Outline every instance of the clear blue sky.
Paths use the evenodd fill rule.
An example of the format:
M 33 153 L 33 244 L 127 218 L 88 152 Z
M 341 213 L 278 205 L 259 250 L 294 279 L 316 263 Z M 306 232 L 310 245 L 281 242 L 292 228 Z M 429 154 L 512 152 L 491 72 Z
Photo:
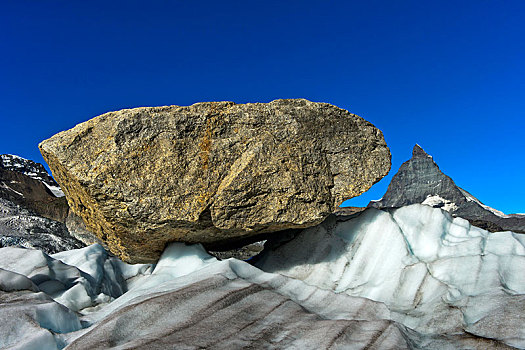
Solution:
M 104 112 L 138 106 L 187 105 L 200 101 L 229 100 L 236 102 L 266 102 L 279 98 L 303 98 L 335 104 L 369 120 L 383 131 L 393 155 L 392 172 L 366 194 L 346 203 L 350 205 L 366 205 L 369 200 L 380 198 L 401 163 L 410 158 L 412 146 L 417 142 L 433 156 L 444 172 L 486 204 L 506 212 L 525 212 L 525 143 L 525 0 L 465 1 L 281 1 L 101 1 L 17 0 L 0 2 L 0 110 L 1 124 L 0 153 L 11 153 L 42 162 L 37 146 L 40 141 Z

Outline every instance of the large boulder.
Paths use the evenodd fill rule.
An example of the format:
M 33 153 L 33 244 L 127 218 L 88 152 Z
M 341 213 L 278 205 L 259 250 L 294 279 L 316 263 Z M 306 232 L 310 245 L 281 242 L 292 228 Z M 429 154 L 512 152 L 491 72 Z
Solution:
M 55 178 L 62 188 L 73 211 L 83 219 L 89 229 L 105 242 L 113 253 L 128 262 L 151 262 L 158 259 L 168 241 L 201 242 L 212 249 L 225 243 L 249 236 L 292 228 L 304 228 L 320 223 L 345 200 L 363 193 L 388 173 L 390 166 L 390 153 L 380 130 L 362 118 L 332 105 L 300 100 L 278 100 L 268 103 L 238 104 L 227 102 L 198 103 L 188 107 L 172 106 L 128 109 L 104 114 L 58 134 L 42 142 L 39 147 Z

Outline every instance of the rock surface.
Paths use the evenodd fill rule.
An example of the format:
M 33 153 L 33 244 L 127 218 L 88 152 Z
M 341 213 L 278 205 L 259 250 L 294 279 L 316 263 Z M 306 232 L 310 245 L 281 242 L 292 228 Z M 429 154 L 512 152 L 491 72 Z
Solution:
M 418 144 L 413 147 L 413 154 L 411 159 L 402 164 L 399 170 L 394 176 L 383 198 L 369 203 L 368 207 L 382 208 L 401 207 L 412 204 L 420 203 L 434 207 L 439 207 L 449 212 L 453 215 L 465 218 L 475 225 L 493 232 L 508 230 L 516 232 L 525 233 L 525 215 L 515 214 L 507 215 L 484 204 L 465 190 L 456 185 L 452 179 L 441 171 L 431 156 L 426 153 Z
M 298 100 L 277 100 L 270 103 L 236 104 L 229 102 L 200 103 L 187 107 L 174 106 L 130 109 L 104 114 L 58 134 L 40 144 L 40 150 L 65 194 L 72 210 L 83 219 L 89 230 L 95 232 L 116 255 L 129 262 L 149 262 L 157 260 L 168 241 L 203 242 L 212 250 L 214 245 L 265 232 L 272 232 L 290 228 L 304 228 L 320 223 L 345 200 L 363 193 L 390 170 L 390 153 L 380 130 L 361 118 L 329 104 Z
M 224 251 L 208 251 L 209 254 L 221 260 L 227 259 L 229 258 L 233 258 L 241 260 L 249 260 L 257 255 L 263 251 L 264 247 L 265 241 L 259 241 L 240 247 L 240 248 Z
M 66 227 L 72 237 L 83 243 L 84 245 L 99 244 L 108 249 L 107 245 L 102 241 L 94 234 L 88 230 L 82 218 L 78 216 L 71 210 L 69 210 L 68 215 L 65 222 Z
M 525 330 L 523 323 L 525 304 L 525 235 L 508 232 L 492 233 L 470 225 L 467 220 L 453 217 L 445 211 L 419 204 L 396 209 L 382 210 L 370 208 L 360 214 L 350 216 L 332 215 L 323 224 L 304 230 L 290 241 L 268 242 L 265 251 L 257 257 L 256 266 L 267 272 L 278 273 L 336 293 L 366 298 L 383 303 L 391 310 L 391 319 L 419 333 L 410 339 L 418 338 L 416 348 L 449 349 L 525 348 Z

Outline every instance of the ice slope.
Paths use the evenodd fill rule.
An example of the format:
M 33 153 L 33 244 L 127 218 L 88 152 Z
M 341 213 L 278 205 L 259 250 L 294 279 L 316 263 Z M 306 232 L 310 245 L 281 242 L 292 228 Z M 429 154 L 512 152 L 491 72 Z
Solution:
M 125 293 L 128 289 L 128 285 L 132 283 L 134 276 L 150 273 L 151 265 L 128 265 L 113 257 L 109 257 L 106 251 L 100 245 L 96 244 L 85 248 L 58 253 L 50 256 L 38 250 L 8 247 L 0 249 L 0 269 L 25 276 L 41 291 L 45 293 L 59 303 L 74 311 L 82 311 L 102 304 L 106 304 Z
M 0 348 L 21 349 L 35 349 L 42 350 L 63 348 L 66 344 L 62 338 L 63 334 L 77 331 L 85 327 L 80 315 L 97 309 L 122 295 L 132 283 L 133 279 L 151 272 L 151 265 L 129 265 L 109 256 L 99 244 L 84 248 L 60 253 L 50 256 L 39 250 L 8 247 L 0 249 Z
M 347 348 L 362 349 L 368 345 L 378 348 L 392 349 L 408 347 L 401 328 L 389 320 L 390 312 L 382 305 L 365 299 L 336 294 L 279 275 L 267 274 L 244 262 L 234 259 L 219 261 L 206 254 L 200 246 L 187 247 L 180 244 L 173 244 L 165 253 L 151 275 L 143 278 L 141 284 L 98 312 L 83 318 L 95 323 L 92 327 L 72 334 L 68 339 L 69 349 L 81 349 L 86 348 L 103 349 L 111 346 L 162 349 L 172 346 L 183 349 L 194 348 L 236 349 L 245 347 L 275 349 L 306 349 Z
M 370 208 L 354 219 L 332 216 L 321 225 L 305 230 L 291 241 L 278 244 L 272 249 L 264 251 L 256 266 L 265 271 L 282 274 L 334 292 L 363 297 L 385 303 L 392 312 L 393 319 L 423 334 L 471 334 L 481 337 L 495 339 L 508 345 L 525 348 L 525 330 L 523 318 L 525 313 L 525 236 L 508 231 L 491 233 L 470 225 L 468 221 L 453 217 L 443 210 L 417 204 L 387 211 Z
M 39 251 L 16 248 L 0 248 L 0 262 L 5 275 L 1 274 L 0 333 L 1 345 L 28 349 L 35 343 L 39 349 L 54 349 L 66 346 L 70 349 L 105 349 L 110 347 L 160 349 L 168 347 L 229 349 L 246 347 L 276 349 L 289 348 L 293 349 L 364 348 L 400 349 L 408 348 L 406 329 L 390 320 L 390 312 L 384 305 L 366 299 L 337 294 L 279 275 L 265 273 L 245 262 L 234 259 L 219 261 L 207 254 L 201 246 L 188 246 L 176 243 L 169 246 L 156 266 L 118 263 L 108 268 L 108 262 L 116 262 L 102 253 L 98 245 L 49 257 Z M 110 287 L 123 286 L 113 274 L 120 270 L 123 278 L 133 276 L 136 280 L 124 294 L 107 304 L 98 300 L 114 298 L 109 294 L 104 298 L 97 294 L 111 293 Z M 58 287 L 59 281 L 67 286 L 65 292 Z M 42 289 L 54 295 L 54 302 Z M 53 285 L 60 293 L 49 290 Z M 79 310 L 81 314 L 74 314 L 73 309 Z M 23 299 L 16 293 L 23 293 Z
M 305 230 L 291 241 L 281 243 L 265 253 L 257 264 L 268 272 L 236 259 L 219 260 L 207 254 L 200 245 L 189 246 L 179 243 L 169 245 L 156 265 L 130 265 L 110 256 L 98 244 L 49 256 L 37 250 L 14 248 L 0 248 L 0 347 L 24 349 L 86 349 L 127 348 L 162 349 L 173 347 L 180 349 L 210 348 L 219 349 L 253 348 L 276 349 L 481 349 L 524 348 L 524 242 L 522 237 L 509 232 L 490 234 L 440 210 L 420 205 L 388 211 L 369 209 L 357 216 L 333 216 L 317 227 Z

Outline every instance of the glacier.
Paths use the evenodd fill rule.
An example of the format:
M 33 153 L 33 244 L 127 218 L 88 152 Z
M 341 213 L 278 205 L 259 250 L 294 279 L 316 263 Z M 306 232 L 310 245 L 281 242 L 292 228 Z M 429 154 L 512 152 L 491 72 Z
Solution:
M 176 345 L 178 349 L 212 348 L 227 349 L 247 347 L 274 349 L 450 349 L 525 348 L 523 317 L 525 313 L 525 236 L 508 231 L 489 233 L 441 210 L 422 205 L 413 205 L 397 209 L 381 210 L 370 208 L 359 214 L 344 216 L 333 215 L 320 225 L 268 241 L 266 250 L 251 263 L 235 259 L 219 260 L 209 254 L 199 245 L 169 244 L 157 264 L 129 265 L 110 255 L 99 245 L 48 255 L 38 250 L 8 247 L 0 249 L 0 348 L 27 349 L 78 349 L 133 348 L 161 349 Z
M 525 236 L 511 231 L 492 233 L 470 225 L 468 221 L 461 218 L 454 218 L 444 210 L 416 204 L 397 209 L 381 210 L 370 208 L 354 218 L 332 216 L 321 225 L 304 230 L 295 238 L 287 242 L 273 242 L 274 247 L 266 250 L 259 258 L 255 265 L 266 272 L 278 273 L 332 291 L 365 298 L 384 303 L 392 312 L 392 319 L 422 334 L 466 334 L 494 340 L 510 346 L 525 348 L 525 329 L 522 318 L 525 313 Z
M 80 349 L 135 348 L 162 349 L 175 345 L 181 349 L 209 348 L 226 349 L 249 347 L 276 349 L 288 348 L 299 349 L 348 348 L 362 349 L 368 346 L 390 349 L 408 348 L 405 328 L 390 319 L 390 312 L 384 305 L 367 299 L 336 294 L 278 274 L 268 274 L 245 262 L 236 259 L 218 260 L 210 255 L 199 245 L 187 246 L 181 243 L 174 243 L 168 246 L 157 265 L 128 265 L 121 262 L 117 264 L 96 245 L 50 257 L 38 251 L 10 247 L 0 249 L 1 270 L 20 277 L 9 286 L 0 283 L 0 347 L 27 349 Z M 114 275 L 118 269 L 128 278 L 126 283 Z M 27 261 L 26 266 L 20 267 L 15 261 Z M 69 285 L 65 290 L 58 287 L 59 282 Z M 51 281 L 55 290 L 49 289 L 47 281 Z M 122 290 L 126 291 L 118 297 L 113 297 Z M 24 260 L 16 259 L 22 255 L 26 255 Z

